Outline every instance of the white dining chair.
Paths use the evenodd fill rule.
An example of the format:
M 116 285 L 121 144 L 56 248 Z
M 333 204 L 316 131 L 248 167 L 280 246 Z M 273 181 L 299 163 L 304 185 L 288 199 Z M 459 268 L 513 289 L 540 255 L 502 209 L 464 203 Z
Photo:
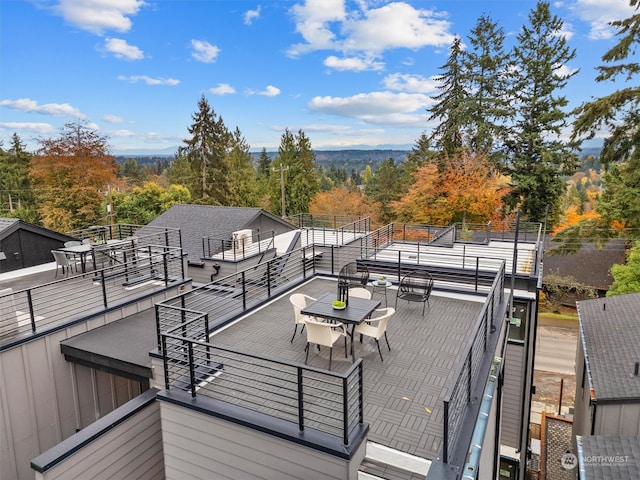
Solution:
M 305 323 L 310 317 L 302 314 L 301 310 L 311 303 L 317 299 L 312 297 L 305 294 L 299 293 L 293 293 L 289 298 L 290 302 L 293 306 L 294 312 L 294 320 L 295 322 L 293 335 L 291 339 L 291 343 L 294 340 L 297 330 L 298 325 L 302 325 L 301 332 L 302 333 L 305 327 Z
M 305 348 L 306 352 L 305 365 L 308 360 L 310 345 L 313 344 L 320 346 L 330 347 L 329 370 L 331 370 L 333 345 L 342 337 L 344 339 L 345 359 L 347 356 L 347 340 L 348 334 L 345 327 L 342 323 L 327 323 L 318 321 L 314 319 L 308 319 L 306 322 L 307 336 L 307 344 Z
M 354 334 L 360 334 L 362 339 L 362 335 L 374 338 L 382 362 L 383 360 L 379 343 L 379 339 L 384 336 L 386 343 L 390 352 L 390 347 L 386 332 L 389 319 L 395 314 L 395 309 L 391 307 L 387 308 L 377 309 L 373 312 L 378 315 L 376 316 L 365 320 L 355 327 Z

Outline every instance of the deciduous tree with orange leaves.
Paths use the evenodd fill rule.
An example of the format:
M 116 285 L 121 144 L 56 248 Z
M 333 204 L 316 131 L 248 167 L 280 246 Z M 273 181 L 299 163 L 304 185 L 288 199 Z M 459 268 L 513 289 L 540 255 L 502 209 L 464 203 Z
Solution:
M 413 223 L 447 225 L 457 222 L 482 223 L 500 218 L 502 211 L 502 198 L 508 191 L 507 182 L 491 167 L 487 157 L 480 154 L 463 151 L 456 155 L 445 158 L 440 171 L 435 164 L 427 164 L 419 168 L 414 174 L 415 182 L 404 197 L 400 200 L 392 203 L 398 221 Z
M 377 212 L 372 204 L 359 189 L 344 185 L 339 187 L 335 187 L 329 191 L 316 194 L 309 206 L 309 212 L 313 215 L 349 215 L 377 217 Z
M 31 159 L 29 174 L 37 196 L 42 223 L 45 227 L 59 231 L 68 231 L 97 223 L 103 224 L 107 214 L 105 207 L 105 194 L 109 185 L 115 183 L 117 167 L 114 157 L 108 153 L 107 138 L 100 135 L 81 121 L 80 123 L 68 123 L 63 127 L 59 138 L 39 139 L 41 147 Z

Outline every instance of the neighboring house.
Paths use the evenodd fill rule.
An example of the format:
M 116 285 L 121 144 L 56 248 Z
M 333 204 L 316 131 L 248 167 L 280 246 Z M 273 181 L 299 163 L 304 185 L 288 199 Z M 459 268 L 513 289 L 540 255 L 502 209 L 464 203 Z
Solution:
M 0 305 L 18 319 L 17 327 L 0 337 L 0 478 L 50 478 L 309 478 L 345 480 L 364 478 L 362 471 L 380 478 L 477 479 L 492 478 L 525 479 L 541 255 L 540 224 L 530 224 L 531 239 L 514 242 L 513 224 L 477 243 L 457 241 L 454 225 L 449 246 L 398 240 L 406 225 L 391 225 L 353 238 L 349 243 L 328 243 L 328 230 L 305 231 L 307 238 L 326 240 L 287 251 L 276 259 L 281 268 L 271 269 L 265 262 L 248 265 L 237 273 L 194 288 L 178 244 L 187 245 L 187 234 L 164 234 L 173 241 L 119 251 L 112 264 L 91 275 L 78 275 L 24 291 L 1 294 Z M 423 316 L 423 305 L 400 300 L 389 326 L 389 347 L 380 337 L 381 353 L 373 340 L 351 343 L 355 356 L 343 354 L 341 341 L 333 351 L 334 368 L 326 370 L 330 348 L 305 352 L 305 334 L 293 334 L 294 312 L 288 296 L 296 291 L 317 297 L 336 292 L 336 275 L 346 263 L 367 261 L 372 279 L 384 273 L 394 286 L 375 298 L 391 306 L 400 277 L 413 270 L 427 270 L 434 278 L 434 290 Z M 250 222 L 232 225 L 227 231 L 270 228 Z M 178 216 L 205 209 L 219 207 L 176 210 Z M 277 221 L 257 211 L 254 220 Z
M 599 296 L 603 296 L 614 281 L 610 271 L 613 264 L 624 264 L 626 260 L 624 240 L 609 240 L 601 249 L 593 243 L 585 242 L 577 253 L 566 255 L 550 255 L 549 251 L 558 245 L 552 241 L 552 237 L 548 236 L 545 239 L 545 255 L 543 269 L 543 285 L 545 275 L 557 275 L 563 277 L 572 276 L 579 284 L 594 288 Z M 577 299 L 571 299 L 571 305 Z
M 10 218 L 0 218 L 0 273 L 7 272 L 52 262 L 54 261 L 51 251 L 63 246 L 65 241 L 74 240 L 74 238 L 18 219 Z
M 582 301 L 578 302 L 579 336 L 576 357 L 576 387 L 573 435 L 581 437 L 583 444 L 587 441 L 587 436 L 615 437 L 640 435 L 640 293 L 630 294 Z M 612 467 L 611 473 L 618 471 Z
M 213 206 L 189 204 L 175 205 L 152 221 L 148 226 L 180 229 L 181 233 L 183 252 L 187 254 L 189 266 L 189 275 L 193 278 L 194 282 L 203 283 L 210 281 L 212 272 L 211 265 L 215 262 L 209 261 L 212 252 L 206 251 L 210 246 L 214 251 L 220 242 L 230 243 L 233 239 L 233 232 L 251 230 L 255 242 L 268 238 L 271 232 L 276 235 L 294 230 L 294 226 L 278 217 L 260 208 Z
M 617 436 L 591 436 L 577 437 L 577 463 L 576 467 L 578 480 L 610 480 L 614 478 L 618 480 L 636 480 L 640 478 L 640 436 Z M 571 466 L 566 464 L 565 468 Z M 572 461 L 574 457 L 569 457 Z

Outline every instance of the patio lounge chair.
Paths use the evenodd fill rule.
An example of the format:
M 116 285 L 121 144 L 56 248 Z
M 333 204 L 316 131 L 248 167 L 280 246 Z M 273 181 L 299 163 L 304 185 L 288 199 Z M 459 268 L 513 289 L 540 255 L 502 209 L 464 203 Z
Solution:
M 398 299 L 402 299 L 411 302 L 423 302 L 423 309 L 422 314 L 424 317 L 425 307 L 428 303 L 433 286 L 433 277 L 428 272 L 419 270 L 411 272 L 402 278 L 397 291 L 395 306 L 397 308 Z

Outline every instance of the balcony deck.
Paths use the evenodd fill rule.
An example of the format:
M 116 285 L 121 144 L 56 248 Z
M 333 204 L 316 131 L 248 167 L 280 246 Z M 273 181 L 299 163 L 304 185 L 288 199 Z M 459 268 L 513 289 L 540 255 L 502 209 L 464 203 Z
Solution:
M 430 307 L 422 318 L 422 304 L 400 302 L 396 313 L 388 324 L 388 335 L 391 351 L 381 342 L 383 362 L 379 357 L 374 340 L 365 338 L 362 344 L 355 340 L 355 355 L 364 360 L 364 419 L 370 426 L 368 440 L 413 455 L 434 460 L 442 450 L 443 412 L 442 398 L 455 373 L 455 368 L 459 362 L 459 354 L 483 305 L 484 297 L 441 296 L 435 291 L 430 300 Z M 305 363 L 306 335 L 298 332 L 294 340 L 290 342 L 294 327 L 292 307 L 287 297 L 295 291 L 318 297 L 322 293 L 336 291 L 336 280 L 316 277 L 237 321 L 210 337 L 211 343 L 291 362 Z M 332 370 L 342 372 L 351 366 L 351 357 L 344 359 L 342 344 L 337 344 L 333 356 Z M 328 368 L 329 349 L 324 348 L 319 352 L 315 348 L 309 355 L 309 366 Z M 395 289 L 388 292 L 389 306 L 395 303 Z M 384 303 L 384 293 L 378 290 L 375 297 Z

